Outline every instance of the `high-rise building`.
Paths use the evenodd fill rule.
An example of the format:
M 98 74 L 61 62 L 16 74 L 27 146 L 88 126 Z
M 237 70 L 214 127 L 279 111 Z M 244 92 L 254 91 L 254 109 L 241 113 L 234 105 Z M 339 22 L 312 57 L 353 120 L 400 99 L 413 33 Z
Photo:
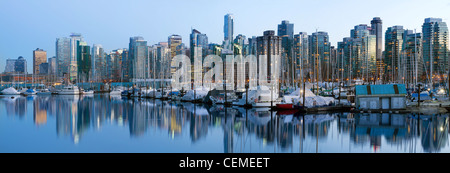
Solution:
M 26 59 L 21 56 L 20 55 L 16 61 L 15 60 L 14 71 L 16 73 L 22 73 L 27 74 L 27 63 Z
M 408 30 L 405 32 L 403 49 L 402 53 L 405 57 L 403 65 L 404 73 L 402 76 L 407 84 L 416 84 L 419 82 L 423 81 L 422 77 L 426 76 L 422 76 L 423 72 L 423 61 L 421 55 L 422 41 L 422 37 L 421 33 L 414 33 L 410 30 Z
M 403 45 L 405 33 L 405 31 L 402 26 L 394 26 L 392 27 L 388 27 L 385 34 L 385 56 L 384 63 L 386 68 L 385 73 L 385 80 L 394 82 L 398 82 L 402 79 L 402 74 L 398 72 L 401 65 L 402 59 L 401 59 L 403 55 L 401 54 L 403 49 Z
M 252 36 L 251 38 L 248 38 L 249 48 L 249 53 L 247 54 L 252 55 L 256 55 L 257 51 L 257 41 L 256 37 L 257 38 L 256 36 Z
M 39 67 L 40 64 L 48 62 L 47 61 L 47 55 L 46 51 L 45 51 L 41 49 L 37 48 L 37 49 L 33 51 L 33 74 L 40 74 Z
M 94 44 L 92 48 L 91 55 L 91 69 L 92 67 L 91 76 L 92 74 L 91 79 L 95 81 L 100 81 L 103 79 L 101 78 L 105 76 L 105 72 L 106 66 L 105 68 L 106 62 L 106 60 L 104 56 L 103 58 L 104 53 L 102 45 L 98 44 Z
M 282 41 L 281 45 L 283 49 L 281 62 L 282 64 L 282 72 L 283 70 L 282 77 L 283 75 L 282 81 L 286 83 L 291 84 L 293 83 L 294 73 L 293 68 L 294 62 L 292 52 L 293 54 L 293 49 L 292 45 L 294 34 L 294 24 L 289 23 L 289 21 L 285 20 L 283 20 L 281 24 L 278 25 L 278 36 L 281 37 Z
M 88 82 L 90 81 L 91 71 L 91 64 L 92 66 L 91 60 L 91 56 L 90 52 L 91 52 L 90 46 L 88 46 L 86 42 L 82 41 L 77 41 L 77 66 L 77 76 L 76 80 L 78 80 L 77 83 L 80 82 Z
M 193 62 L 194 54 L 195 47 L 201 47 L 202 53 L 202 57 L 205 57 L 207 54 L 208 46 L 209 48 L 208 42 L 208 38 L 206 34 L 203 34 L 199 31 L 195 29 L 193 29 L 191 34 L 190 35 L 190 55 L 193 56 L 189 58 L 191 58 L 191 63 Z
M 56 66 L 57 68 L 57 65 L 56 56 L 54 56 L 48 59 L 49 69 L 49 74 L 54 75 L 56 75 L 57 70 Z
M 444 22 L 439 18 L 426 18 L 422 27 L 422 40 L 423 42 L 422 47 L 422 51 L 423 61 L 425 62 L 424 67 L 425 74 L 427 74 L 427 78 L 428 83 L 440 82 L 444 82 L 444 79 L 447 74 L 449 69 L 448 50 L 448 42 L 449 37 L 448 28 L 445 22 Z
M 178 35 L 172 35 L 168 37 L 168 43 L 170 50 L 170 57 L 172 58 L 176 56 L 178 51 L 180 50 L 176 49 L 180 47 L 178 47 L 181 43 L 182 45 L 182 37 Z
M 49 63 L 41 63 L 39 66 L 39 74 L 42 75 L 48 75 L 50 71 Z
M 106 75 L 107 75 L 107 79 L 105 79 L 109 82 L 121 82 L 122 64 L 123 57 L 122 57 L 124 49 L 115 49 L 117 50 L 112 50 L 107 56 L 107 66 L 108 64 Z
M 83 37 L 78 33 L 72 33 L 70 36 L 70 58 L 69 75 L 69 80 L 72 81 L 76 81 L 78 78 L 78 62 L 77 63 L 78 57 L 77 58 L 78 53 L 78 41 L 84 42 L 83 41 Z
M 57 72 L 57 76 L 60 77 L 64 77 L 64 74 L 69 74 L 69 69 L 71 61 L 71 55 L 70 42 L 71 44 L 70 38 L 63 37 L 61 38 L 57 38 L 56 43 L 56 56 L 57 66 L 56 64 Z
M 123 49 L 122 56 L 122 70 L 121 68 L 122 77 L 121 81 L 123 82 L 127 82 L 129 81 L 131 77 L 129 73 L 129 72 L 128 68 L 129 69 L 131 65 L 129 62 L 129 58 L 128 56 L 129 54 L 127 49 Z
M 275 35 L 275 31 L 271 30 L 267 30 L 269 31 L 264 31 L 264 35 L 257 38 L 257 66 L 258 66 L 257 70 L 257 74 L 259 74 L 258 79 L 258 84 L 261 81 L 267 81 L 267 83 L 274 82 L 277 89 L 278 82 L 273 81 L 273 75 L 278 75 L 281 69 L 279 65 L 276 64 L 280 64 L 282 50 L 281 43 L 281 37 Z M 264 73 L 267 74 L 267 79 L 261 79 L 259 76 Z M 260 66 L 261 64 L 266 64 L 267 68 L 263 70 L 264 66 Z M 266 60 L 262 59 L 262 55 L 266 55 Z
M 243 47 L 247 40 L 246 41 L 246 36 L 241 34 L 239 34 L 239 36 L 238 34 L 234 40 L 234 43 L 239 45 L 239 46 Z
M 337 56 L 337 64 L 339 73 L 338 75 L 341 82 L 349 81 L 351 78 L 351 66 L 350 49 L 352 45 L 352 38 L 348 37 L 344 37 L 342 42 L 338 42 L 338 46 L 337 51 L 338 51 Z
M 234 18 L 232 14 L 226 14 L 224 17 L 224 45 L 223 45 L 225 49 L 227 49 L 232 50 L 233 46 L 232 44 L 233 40 L 234 24 Z
M 382 73 L 384 69 L 383 67 L 382 54 L 382 37 L 383 39 L 382 30 L 382 19 L 381 21 L 380 17 L 374 17 L 372 21 L 371 22 L 371 29 L 370 33 L 371 35 L 375 35 L 376 41 L 376 61 L 377 67 L 376 78 L 380 78 Z
M 319 81 L 327 81 L 331 80 L 331 71 L 330 50 L 330 46 L 329 37 L 327 32 L 316 32 L 311 35 L 310 35 L 308 40 L 309 46 L 310 62 L 313 67 L 314 70 L 310 72 L 311 79 L 314 79 L 314 82 Z
M 149 70 L 148 66 L 149 66 L 148 50 L 147 41 L 143 40 L 135 40 L 133 46 L 132 45 L 133 51 L 133 63 L 132 68 L 134 69 L 133 76 L 134 80 L 136 81 L 139 79 L 143 79 L 148 78 Z
M 133 69 L 136 67 L 135 61 L 136 61 L 135 51 L 136 47 L 136 43 L 139 41 L 144 41 L 144 38 L 140 36 L 136 36 L 134 37 L 130 37 L 129 47 L 128 52 L 128 62 L 126 62 L 130 65 L 128 69 L 128 72 L 126 72 L 129 76 L 130 80 L 131 78 L 135 79 L 136 78 L 135 71 L 137 70 Z M 143 44 L 142 42 L 141 44 Z
M 294 74 L 295 79 L 293 79 L 297 82 L 301 82 L 301 80 L 307 78 L 307 75 L 311 68 L 309 65 L 308 40 L 308 36 L 306 32 L 301 32 L 298 34 L 294 35 L 293 45 L 294 53 L 294 64 L 293 62 L 295 75 Z
M 17 59 L 7 59 L 6 61 L 5 68 L 4 72 L 7 73 L 14 73 L 15 71 L 15 64 Z

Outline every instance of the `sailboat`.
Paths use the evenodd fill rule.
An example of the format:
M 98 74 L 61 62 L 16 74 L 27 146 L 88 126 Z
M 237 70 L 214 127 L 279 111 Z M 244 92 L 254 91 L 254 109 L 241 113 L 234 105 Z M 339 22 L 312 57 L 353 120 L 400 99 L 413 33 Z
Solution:
M 11 87 L 7 88 L 1 91 L 2 94 L 5 95 L 20 95 L 20 91 L 19 93 L 15 88 Z

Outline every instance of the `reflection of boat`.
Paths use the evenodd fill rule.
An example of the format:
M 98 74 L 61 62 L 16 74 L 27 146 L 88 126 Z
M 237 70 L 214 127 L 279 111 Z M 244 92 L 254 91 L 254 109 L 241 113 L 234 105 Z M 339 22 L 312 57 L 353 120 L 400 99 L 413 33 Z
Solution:
M 209 116 L 209 114 L 208 110 L 204 107 L 196 104 L 190 103 L 182 103 L 182 106 L 189 112 L 190 112 L 195 115 L 202 116 Z
M 4 95 L 19 95 L 20 94 L 17 90 L 12 87 L 8 87 L 10 88 L 7 88 L 1 91 L 3 92 L 0 92 Z
M 74 85 L 70 85 L 65 87 L 57 93 L 60 95 L 78 95 L 80 92 L 78 87 Z
M 213 104 L 224 104 L 225 102 L 230 103 L 231 103 L 237 100 L 237 98 L 235 94 L 233 93 L 227 93 L 226 96 L 227 94 L 226 100 L 224 94 L 225 93 L 222 93 L 214 96 L 210 96 L 210 98 Z
M 276 108 L 279 109 L 294 109 L 293 104 L 291 103 L 278 103 L 280 104 L 276 104 Z
M 301 110 L 295 109 L 290 109 L 292 110 L 287 110 L 277 111 L 277 115 L 292 115 L 300 111 Z

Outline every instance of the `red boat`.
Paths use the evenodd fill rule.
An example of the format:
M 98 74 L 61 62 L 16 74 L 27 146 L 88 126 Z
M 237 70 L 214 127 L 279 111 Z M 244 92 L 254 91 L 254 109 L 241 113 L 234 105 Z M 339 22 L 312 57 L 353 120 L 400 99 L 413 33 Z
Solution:
M 276 108 L 279 109 L 294 109 L 293 104 L 285 103 L 281 103 L 283 104 L 276 104 Z

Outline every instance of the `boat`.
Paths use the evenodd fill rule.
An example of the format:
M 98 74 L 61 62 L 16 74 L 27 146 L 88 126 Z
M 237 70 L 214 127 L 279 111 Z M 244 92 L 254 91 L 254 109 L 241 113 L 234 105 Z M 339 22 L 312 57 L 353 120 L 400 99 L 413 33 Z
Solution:
M 7 88 L 1 91 L 2 94 L 5 95 L 20 95 L 20 91 L 19 93 L 15 88 L 11 87 Z
M 79 88 L 77 86 L 73 85 L 68 85 L 58 92 L 59 95 L 79 95 L 80 93 Z
M 121 96 L 126 97 L 130 97 L 131 93 L 130 94 L 129 90 L 125 90 L 121 92 Z
M 430 96 L 428 91 L 422 91 L 420 94 L 420 102 L 422 102 L 426 100 L 432 100 L 432 98 Z M 419 98 L 419 94 L 417 93 L 412 93 L 411 96 L 411 101 L 413 102 L 417 102 Z
M 94 93 L 94 91 L 89 89 L 87 90 L 82 90 L 82 94 L 87 95 L 93 95 Z
M 36 93 L 38 95 L 50 95 L 53 93 L 49 91 L 51 90 L 47 89 L 43 89 Z
M 276 98 L 278 98 L 278 94 L 277 92 L 273 92 L 266 86 L 259 86 L 255 88 L 254 88 L 243 94 L 242 98 L 237 100 L 237 101 L 232 103 L 234 104 L 232 105 L 241 106 L 263 107 L 270 107 L 276 104 L 282 102 Z M 246 95 L 248 92 L 248 98 Z
M 124 90 L 120 88 L 114 88 L 110 93 L 110 95 L 121 95 L 121 94 Z
M 194 90 L 190 90 L 186 92 L 186 93 L 181 99 L 181 101 L 196 102 L 202 102 L 204 98 L 205 98 L 209 91 L 207 88 L 203 87 L 199 87 Z
M 21 88 L 21 89 L 17 91 L 21 94 L 25 94 L 25 92 L 29 89 L 27 88 Z
M 276 108 L 279 109 L 294 109 L 294 107 L 292 103 L 278 103 L 280 104 L 276 104 Z
M 36 95 L 37 92 L 33 89 L 27 89 L 24 93 L 24 95 Z

